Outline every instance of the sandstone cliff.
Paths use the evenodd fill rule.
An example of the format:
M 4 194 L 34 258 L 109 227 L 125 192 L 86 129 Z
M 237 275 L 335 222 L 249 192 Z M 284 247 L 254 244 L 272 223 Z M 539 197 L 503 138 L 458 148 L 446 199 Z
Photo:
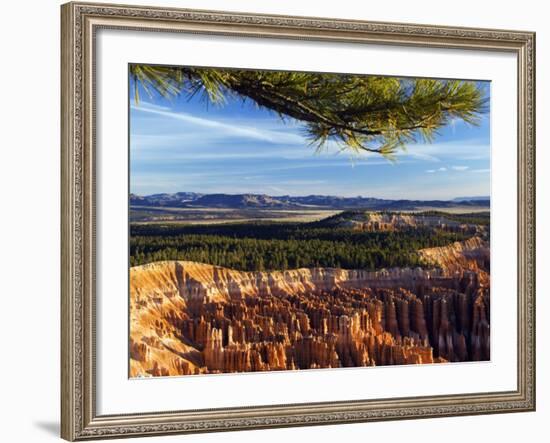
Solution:
M 439 266 L 431 270 L 417 269 L 392 269 L 375 272 L 326 268 L 302 269 L 280 272 L 243 272 L 192 262 L 160 262 L 132 268 L 130 272 L 130 376 L 157 376 L 213 373 L 399 364 L 411 364 L 489 359 L 489 282 L 487 270 L 483 269 L 482 251 L 487 245 L 477 238 L 468 243 L 423 250 L 423 256 Z
M 344 227 L 349 227 L 358 230 L 371 232 L 388 231 L 395 231 L 423 227 L 435 228 L 445 231 L 468 233 L 472 235 L 484 232 L 486 228 L 482 226 L 471 223 L 460 223 L 442 215 L 438 215 L 395 213 L 366 212 L 356 214 L 352 218 L 342 219 L 341 220 L 337 217 L 334 219 L 337 224 Z
M 446 275 L 450 275 L 456 273 L 461 273 L 467 270 L 479 273 L 481 278 L 487 284 L 489 278 L 490 266 L 490 252 L 489 243 L 479 237 L 475 236 L 463 242 L 456 242 L 447 246 L 422 249 L 418 253 L 427 263 L 431 263 L 443 270 Z

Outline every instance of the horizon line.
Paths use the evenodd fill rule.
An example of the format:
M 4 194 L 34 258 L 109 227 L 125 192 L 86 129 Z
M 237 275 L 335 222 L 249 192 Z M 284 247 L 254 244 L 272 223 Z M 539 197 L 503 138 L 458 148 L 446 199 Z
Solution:
M 226 192 L 210 192 L 188 191 L 176 191 L 174 192 L 157 192 L 149 194 L 139 194 L 135 192 L 129 192 L 129 197 L 133 195 L 140 197 L 149 197 L 159 195 L 174 195 L 180 193 L 210 195 L 225 195 L 229 196 L 246 195 L 260 196 L 279 197 L 304 197 L 317 196 L 343 198 L 357 198 L 385 200 L 432 201 L 447 201 L 459 199 L 466 200 L 464 201 L 479 199 L 490 200 L 490 195 L 485 195 L 459 196 L 447 198 L 393 198 L 357 195 L 349 196 L 330 194 L 295 194 L 269 194 L 265 193 L 243 192 L 232 193 Z

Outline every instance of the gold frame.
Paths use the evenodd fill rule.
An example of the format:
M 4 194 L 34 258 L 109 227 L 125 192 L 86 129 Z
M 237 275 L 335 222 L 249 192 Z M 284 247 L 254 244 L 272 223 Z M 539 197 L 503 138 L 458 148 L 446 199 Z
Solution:
M 114 437 L 221 431 L 403 419 L 526 411 L 535 411 L 535 34 L 531 32 L 465 28 L 248 14 L 149 7 L 82 3 L 69 3 L 61 6 L 62 38 L 61 42 L 62 104 L 61 118 L 62 160 L 62 218 L 61 387 L 61 436 L 69 441 Z M 456 48 L 511 52 L 517 55 L 518 65 L 518 382 L 516 391 L 375 400 L 330 402 L 322 403 L 98 416 L 95 410 L 94 330 L 95 258 L 94 74 L 94 35 L 99 28 L 247 36 L 341 42 L 371 43 L 442 48 Z

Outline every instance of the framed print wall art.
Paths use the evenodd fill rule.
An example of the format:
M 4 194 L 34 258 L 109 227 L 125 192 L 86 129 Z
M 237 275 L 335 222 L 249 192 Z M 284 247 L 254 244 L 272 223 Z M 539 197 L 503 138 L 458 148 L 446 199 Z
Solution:
M 525 411 L 535 409 L 535 220 L 534 33 L 523 32 L 81 3 L 62 5 L 62 438 L 73 440 Z

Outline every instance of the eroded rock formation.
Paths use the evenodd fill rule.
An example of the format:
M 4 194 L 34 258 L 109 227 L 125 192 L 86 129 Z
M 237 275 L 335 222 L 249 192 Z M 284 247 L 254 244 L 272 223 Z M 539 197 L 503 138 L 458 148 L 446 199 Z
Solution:
M 326 268 L 302 269 L 280 272 L 243 272 L 192 262 L 161 262 L 132 268 L 130 272 L 130 376 L 159 376 L 209 373 L 304 369 L 485 360 L 490 358 L 490 313 L 488 268 L 485 263 L 487 244 L 476 238 L 463 243 L 420 251 L 422 255 L 440 267 L 436 269 L 392 269 L 375 272 Z
M 479 237 L 475 236 L 463 242 L 456 242 L 448 246 L 423 249 L 419 251 L 420 256 L 427 262 L 436 265 L 447 275 L 460 274 L 467 270 L 477 273 L 484 285 L 488 285 L 490 269 L 490 252 L 489 243 Z
M 337 217 L 335 220 L 340 226 L 347 227 L 362 231 L 372 232 L 405 230 L 413 228 L 426 227 L 452 232 L 459 232 L 473 235 L 482 233 L 486 230 L 484 226 L 477 225 L 473 223 L 463 223 L 455 221 L 442 215 L 436 215 L 395 213 L 365 212 L 361 213 L 357 213 L 354 217 L 339 221 Z

